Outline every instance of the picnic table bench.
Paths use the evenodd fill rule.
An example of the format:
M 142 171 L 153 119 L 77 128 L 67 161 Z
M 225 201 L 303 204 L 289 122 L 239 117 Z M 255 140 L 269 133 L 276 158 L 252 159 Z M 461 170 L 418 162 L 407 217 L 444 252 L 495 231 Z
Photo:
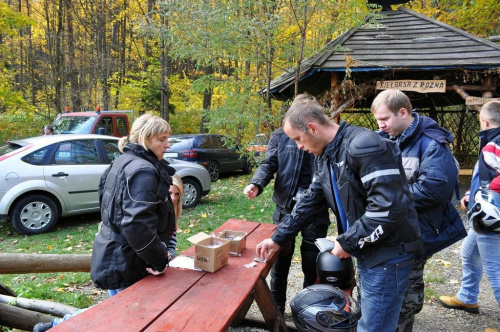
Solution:
M 217 233 L 224 230 L 244 231 L 248 233 L 246 243 L 247 249 L 238 257 L 229 256 L 228 264 L 214 273 L 205 272 L 188 269 L 168 268 L 164 274 L 157 276 L 150 275 L 116 295 L 84 311 L 50 330 L 55 332 L 60 331 L 190 331 L 225 331 L 231 326 L 237 326 L 242 322 L 254 299 L 258 306 L 269 329 L 275 331 L 287 331 L 287 326 L 274 301 L 265 279 L 277 255 L 273 255 L 267 263 L 259 263 L 255 266 L 248 268 L 243 265 L 253 262 L 256 245 L 264 239 L 270 238 L 277 225 L 230 219 L 214 231 Z M 194 257 L 194 245 L 181 254 Z

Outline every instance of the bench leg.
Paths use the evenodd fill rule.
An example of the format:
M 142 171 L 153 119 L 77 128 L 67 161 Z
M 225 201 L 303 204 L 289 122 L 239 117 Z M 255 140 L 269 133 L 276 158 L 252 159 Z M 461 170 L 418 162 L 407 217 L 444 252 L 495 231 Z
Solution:
M 273 299 L 271 292 L 265 280 L 261 277 L 257 282 L 255 286 L 254 298 L 262 314 L 267 325 L 271 331 L 283 331 L 288 332 L 288 327 L 287 329 L 286 323 L 277 306 Z

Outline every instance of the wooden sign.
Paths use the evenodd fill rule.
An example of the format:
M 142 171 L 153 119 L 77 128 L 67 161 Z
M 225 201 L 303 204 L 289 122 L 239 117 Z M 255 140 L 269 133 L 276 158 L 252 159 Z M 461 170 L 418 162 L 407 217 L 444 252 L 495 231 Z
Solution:
M 397 80 L 395 81 L 377 81 L 376 86 L 376 90 L 395 89 L 405 91 L 413 91 L 422 93 L 433 92 L 439 92 L 444 93 L 446 89 L 446 80 Z
M 500 102 L 500 98 L 487 98 L 479 97 L 467 96 L 466 99 L 466 105 L 482 105 L 490 101 L 493 101 Z

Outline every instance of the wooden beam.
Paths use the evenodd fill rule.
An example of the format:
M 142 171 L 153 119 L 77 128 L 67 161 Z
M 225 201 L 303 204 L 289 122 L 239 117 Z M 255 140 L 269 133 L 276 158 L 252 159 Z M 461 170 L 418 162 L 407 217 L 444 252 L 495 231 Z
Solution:
M 90 272 L 91 254 L 7 254 L 0 254 L 0 274 L 40 273 L 59 272 Z
M 464 102 L 469 96 L 469 94 L 465 92 L 462 88 L 457 85 L 453 85 L 453 89 L 464 99 Z M 478 105 L 474 105 L 474 108 L 478 111 L 480 111 L 480 107 Z
M 21 330 L 32 331 L 34 326 L 35 325 L 40 322 L 48 322 L 52 321 L 53 317 L 36 312 L 13 306 L 0 303 L 0 326 L 4 326 Z
M 467 91 L 478 91 L 482 92 L 489 91 L 494 91 L 496 88 L 496 86 L 490 85 L 461 85 L 459 86 L 462 90 Z M 446 89 L 448 91 L 456 91 L 453 86 L 447 86 Z
M 79 309 L 74 307 L 51 301 L 42 300 L 30 299 L 19 297 L 15 297 L 4 295 L 0 295 L 0 303 L 11 305 L 21 308 L 48 314 L 56 316 L 62 317 L 67 314 L 72 314 L 78 311 Z
M 8 287 L 4 285 L 0 282 L 0 294 L 11 296 L 17 296 L 15 292 L 13 291 Z

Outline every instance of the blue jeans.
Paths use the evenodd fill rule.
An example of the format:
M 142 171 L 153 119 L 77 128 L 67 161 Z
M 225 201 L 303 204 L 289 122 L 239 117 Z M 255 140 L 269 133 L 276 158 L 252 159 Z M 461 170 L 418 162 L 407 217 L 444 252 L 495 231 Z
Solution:
M 361 310 L 362 316 L 358 323 L 357 332 L 395 331 L 402 304 L 404 299 L 404 295 L 409 283 L 409 275 L 413 267 L 414 260 L 412 254 L 405 254 L 389 260 L 371 268 L 367 268 L 363 259 L 357 259 L 357 266 L 360 279 L 361 297 Z
M 477 234 L 472 227 L 461 246 L 462 266 L 463 273 L 462 278 L 461 287 L 456 297 L 465 304 L 478 304 L 479 286 L 483 273 L 483 267 L 493 289 L 495 298 L 500 307 L 500 234 Z

